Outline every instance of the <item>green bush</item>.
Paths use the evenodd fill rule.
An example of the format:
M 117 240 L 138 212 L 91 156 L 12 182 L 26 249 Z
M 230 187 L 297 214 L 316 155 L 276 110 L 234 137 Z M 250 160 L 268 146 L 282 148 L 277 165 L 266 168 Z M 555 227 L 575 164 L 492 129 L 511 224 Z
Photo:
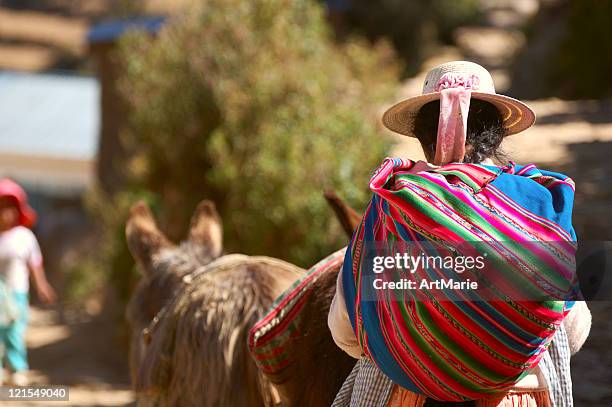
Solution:
M 135 154 L 129 165 L 131 177 L 128 189 L 114 198 L 122 202 L 135 191 L 150 191 L 152 200 L 156 203 L 162 228 L 175 240 L 185 233 L 190 215 L 199 200 L 206 198 L 214 200 L 224 221 L 227 250 L 275 256 L 306 266 L 347 242 L 322 196 L 324 188 L 331 188 L 356 207 L 363 208 L 369 197 L 367 183 L 371 172 L 386 154 L 388 142 L 380 133 L 376 123 L 382 101 L 388 100 L 396 84 L 396 68 L 386 47 L 367 47 L 357 41 L 349 41 L 341 46 L 334 45 L 318 4 L 307 0 L 207 0 L 195 5 L 185 15 L 175 18 L 155 39 L 143 33 L 129 35 L 121 43 L 125 74 L 119 85 L 129 105 L 131 121 L 122 138 Z M 106 222 L 110 229 L 125 218 L 125 205 L 115 205 L 124 208 Z

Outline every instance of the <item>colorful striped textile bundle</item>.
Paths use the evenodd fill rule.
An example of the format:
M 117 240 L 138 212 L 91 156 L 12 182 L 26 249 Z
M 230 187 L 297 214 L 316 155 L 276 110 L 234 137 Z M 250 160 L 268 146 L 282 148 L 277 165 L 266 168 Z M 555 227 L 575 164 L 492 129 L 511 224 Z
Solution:
M 310 268 L 303 277 L 298 280 L 277 299 L 269 311 L 250 330 L 248 340 L 248 347 L 258 367 L 272 383 L 278 384 L 283 382 L 289 368 L 293 366 L 294 340 L 302 335 L 302 311 L 308 300 L 314 293 L 317 281 L 327 273 L 337 273 L 343 262 L 346 249 L 343 248 L 325 258 Z
M 421 170 L 413 161 L 394 158 L 385 160 L 372 177 L 370 187 L 374 194 L 347 250 L 342 272 L 342 279 L 348 314 L 363 352 L 394 382 L 411 391 L 442 401 L 461 401 L 478 399 L 508 389 L 538 363 L 573 302 L 562 295 L 575 292 L 575 235 L 571 222 L 574 188 L 572 180 L 562 174 L 539 170 L 534 165 L 520 166 L 512 163 L 503 167 L 457 163 Z M 399 243 L 413 244 L 429 254 L 432 243 L 465 253 L 486 255 L 493 265 L 471 275 L 485 287 L 466 299 L 459 291 L 423 288 L 415 290 L 372 290 L 371 253 L 383 250 L 392 255 Z M 437 276 L 448 277 L 448 271 L 436 266 L 416 270 L 412 277 L 433 279 Z M 512 297 L 519 291 L 529 293 L 531 288 L 546 296 L 532 299 Z M 391 275 L 397 278 L 397 269 Z

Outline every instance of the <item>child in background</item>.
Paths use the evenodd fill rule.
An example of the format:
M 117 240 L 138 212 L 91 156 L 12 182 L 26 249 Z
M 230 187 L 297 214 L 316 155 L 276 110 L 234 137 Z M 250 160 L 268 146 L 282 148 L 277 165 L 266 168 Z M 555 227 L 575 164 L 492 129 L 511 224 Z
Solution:
M 27 196 L 21 187 L 9 179 L 1 179 L 0 184 L 0 283 L 3 287 L 0 307 L 3 311 L 4 316 L 0 321 L 0 386 L 3 382 L 3 359 L 8 360 L 8 365 L 12 373 L 10 383 L 19 386 L 27 385 L 28 381 L 26 374 L 28 367 L 25 339 L 25 333 L 28 321 L 29 291 L 29 276 L 31 275 L 39 299 L 44 303 L 53 303 L 56 299 L 56 293 L 46 279 L 40 249 L 36 238 L 30 229 L 36 221 L 36 214 L 27 203 Z

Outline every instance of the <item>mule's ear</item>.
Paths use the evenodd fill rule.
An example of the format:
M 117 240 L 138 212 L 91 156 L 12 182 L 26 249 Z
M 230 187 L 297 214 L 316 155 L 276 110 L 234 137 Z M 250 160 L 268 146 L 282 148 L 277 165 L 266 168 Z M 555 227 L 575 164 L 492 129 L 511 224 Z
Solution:
M 346 234 L 351 238 L 355 230 L 361 221 L 362 216 L 360 214 L 350 207 L 331 190 L 325 190 L 324 196 L 328 203 L 334 211 Z
M 198 205 L 193 215 L 192 215 L 188 239 L 190 241 L 207 247 L 213 257 L 218 257 L 222 254 L 223 246 L 223 231 L 221 219 L 213 202 L 209 200 L 203 200 Z
M 152 257 L 162 249 L 172 247 L 173 245 L 158 228 L 150 209 L 142 200 L 133 205 L 130 211 L 130 216 L 127 222 L 125 231 L 128 248 L 135 260 L 143 266 L 143 272 L 147 273 L 152 263 Z

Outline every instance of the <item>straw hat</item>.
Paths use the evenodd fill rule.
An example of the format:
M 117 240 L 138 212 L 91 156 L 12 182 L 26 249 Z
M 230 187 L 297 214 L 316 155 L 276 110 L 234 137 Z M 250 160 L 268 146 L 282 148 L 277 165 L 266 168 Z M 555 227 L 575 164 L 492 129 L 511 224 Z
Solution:
M 440 90 L 445 88 L 462 86 L 471 90 L 471 97 L 491 103 L 498 109 L 503 119 L 503 126 L 507 131 L 506 135 L 515 134 L 525 130 L 535 123 L 535 112 L 524 103 L 516 99 L 496 93 L 492 77 L 488 71 L 478 64 L 466 61 L 453 61 L 437 66 L 428 72 L 423 87 L 422 95 L 411 97 L 392 106 L 383 114 L 382 122 L 388 129 L 401 134 L 413 137 L 413 122 L 421 107 L 429 102 L 440 99 Z
M 18 224 L 30 228 L 36 223 L 36 212 L 27 204 L 27 196 L 24 190 L 15 182 L 9 179 L 0 179 L 0 198 L 5 197 L 11 198 L 14 202 L 19 214 Z

